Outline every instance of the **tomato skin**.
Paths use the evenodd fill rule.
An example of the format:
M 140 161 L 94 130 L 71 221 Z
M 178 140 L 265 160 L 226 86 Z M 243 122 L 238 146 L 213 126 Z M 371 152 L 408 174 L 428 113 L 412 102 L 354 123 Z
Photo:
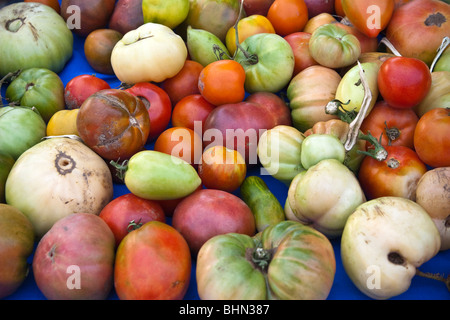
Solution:
M 84 74 L 73 77 L 66 85 L 64 92 L 64 96 L 66 107 L 70 109 L 80 108 L 83 102 L 91 95 L 101 90 L 106 89 L 110 89 L 110 85 L 104 80 L 93 75 L 88 74 Z
M 123 238 L 130 232 L 134 230 L 134 227 L 129 225 L 133 221 L 137 226 L 142 225 L 150 221 L 156 220 L 161 222 L 165 222 L 165 214 L 162 207 L 157 201 L 140 198 L 132 193 L 127 193 L 116 198 L 111 201 L 100 211 L 99 216 L 101 218 L 107 223 L 114 235 L 116 242 L 116 246 L 118 246 Z
M 193 94 L 185 97 L 178 102 L 173 109 L 172 114 L 172 125 L 180 127 L 186 127 L 193 130 L 195 129 L 195 122 L 198 121 L 202 122 L 202 128 L 205 123 L 206 119 L 209 114 L 216 106 L 209 102 L 200 94 Z
M 211 63 L 204 67 L 199 75 L 198 84 L 199 91 L 207 101 L 217 106 L 223 104 L 240 102 L 244 99 L 245 95 L 244 82 L 245 84 L 245 70 L 239 62 L 232 60 L 219 60 Z
M 114 286 L 119 299 L 124 300 L 181 300 L 186 293 L 190 282 L 191 264 L 191 254 L 186 241 L 177 230 L 167 224 L 157 221 L 150 221 L 127 235 L 117 248 L 114 273 Z
M 174 77 L 166 79 L 161 83 L 161 87 L 169 96 L 171 100 L 173 107 L 183 98 L 189 95 L 195 94 L 199 94 L 200 92 L 198 88 L 198 80 L 200 73 L 203 68 L 203 65 L 196 61 L 187 59 L 183 67 Z
M 384 146 L 388 154 L 387 158 L 382 161 L 378 161 L 367 155 L 363 160 L 359 170 L 358 179 L 365 194 L 368 200 L 378 198 L 384 196 L 397 196 L 409 199 L 414 201 L 417 184 L 422 175 L 427 171 L 427 167 L 413 150 L 404 146 Z
M 223 146 L 217 145 L 205 150 L 202 155 L 200 162 L 198 165 L 198 173 L 202 181 L 203 185 L 207 188 L 217 189 L 229 192 L 237 190 L 244 180 L 246 176 L 246 165 L 245 160 L 237 150 L 230 150 Z
M 22 2 L 37 2 L 48 6 L 52 8 L 59 14 L 60 12 L 60 4 L 58 0 L 25 0 Z
M 309 39 L 311 38 L 311 34 L 306 32 L 295 32 L 283 37 L 290 45 L 293 51 L 295 63 L 292 77 L 293 77 L 303 70 L 310 66 L 319 64 L 311 57 L 309 50 Z
M 359 30 L 366 35 L 372 38 L 376 38 L 382 30 L 384 30 L 388 24 L 394 10 L 394 0 L 379 0 L 375 1 L 369 0 L 360 0 L 356 1 L 350 0 L 342 0 L 341 3 L 343 11 L 352 24 Z M 378 10 L 380 14 L 379 17 L 375 17 Z M 377 11 L 373 9 L 373 5 L 376 5 Z
M 400 108 L 412 108 L 421 102 L 425 97 L 430 89 L 432 80 L 428 66 L 422 61 L 416 58 L 402 57 L 393 57 L 388 59 L 381 65 L 377 79 L 379 91 L 384 100 L 393 107 Z
M 419 119 L 414 134 L 414 147 L 419 157 L 428 165 L 434 167 L 445 167 L 450 166 L 450 110 L 447 108 L 436 108 L 428 111 Z
M 308 9 L 304 0 L 275 0 L 270 7 L 266 16 L 272 24 L 277 34 L 283 37 L 291 33 L 301 31 L 305 26 L 308 20 Z
M 172 110 L 172 104 L 169 96 L 163 89 L 156 85 L 149 82 L 142 82 L 134 85 L 132 87 L 125 90 L 142 100 L 147 108 L 150 120 L 150 132 L 148 137 L 148 141 L 154 140 L 162 132 L 166 129 L 170 121 Z
M 378 101 L 362 123 L 360 129 L 365 135 L 369 132 L 378 139 L 381 137 L 381 145 L 402 145 L 414 149 L 414 145 L 413 140 L 415 127 L 419 119 L 415 112 L 411 109 L 402 109 L 394 108 L 384 101 Z M 366 148 L 368 148 L 372 145 L 368 141 L 366 144 Z

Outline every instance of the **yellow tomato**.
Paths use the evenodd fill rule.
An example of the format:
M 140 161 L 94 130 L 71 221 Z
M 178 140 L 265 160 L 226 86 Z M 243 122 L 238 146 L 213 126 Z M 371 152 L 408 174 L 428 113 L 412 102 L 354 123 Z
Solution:
M 241 19 L 238 23 L 238 31 L 239 43 L 241 43 L 247 38 L 252 35 L 260 33 L 276 33 L 270 21 L 264 16 L 255 14 Z M 228 30 L 226 35 L 225 44 L 232 56 L 236 50 L 236 30 L 234 26 Z
M 47 136 L 66 135 L 79 135 L 77 130 L 76 121 L 79 109 L 75 109 L 69 110 L 64 109 L 57 112 L 51 117 L 47 125 L 47 129 L 46 134 Z

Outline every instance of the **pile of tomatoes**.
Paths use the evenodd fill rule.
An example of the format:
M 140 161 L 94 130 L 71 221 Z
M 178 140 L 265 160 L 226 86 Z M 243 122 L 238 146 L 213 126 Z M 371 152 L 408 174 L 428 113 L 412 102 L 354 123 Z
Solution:
M 263 146 L 258 144 L 262 132 L 279 133 L 281 139 L 277 165 L 283 170 L 283 178 L 275 175 L 264 192 L 277 196 L 280 207 L 285 205 L 290 185 L 296 175 L 318 163 L 323 148 L 329 153 L 324 157 L 337 159 L 345 164 L 347 150 L 343 150 L 349 128 L 363 103 L 364 92 L 358 72 L 350 81 L 350 70 L 363 66 L 372 95 L 369 108 L 356 131 L 373 138 L 369 141 L 357 139 L 358 159 L 350 168 L 368 200 L 391 196 L 416 200 L 416 188 L 421 177 L 435 168 L 450 169 L 450 49 L 445 49 L 450 33 L 450 5 L 444 0 L 384 0 L 380 1 L 344 0 L 327 1 L 281 0 L 224 1 L 215 10 L 224 14 L 221 30 L 201 24 L 201 9 L 219 2 L 214 0 L 180 1 L 192 7 L 176 6 L 178 1 L 162 1 L 159 8 L 153 8 L 149 1 L 94 1 L 90 4 L 67 1 L 35 1 L 51 7 L 67 21 L 71 18 L 65 10 L 72 4 L 79 5 L 82 21 L 95 6 L 102 7 L 98 25 L 91 24 L 71 30 L 75 39 L 72 57 L 65 56 L 67 63 L 62 70 L 34 70 L 7 78 L 5 70 L 2 92 L 4 102 L 26 106 L 26 99 L 20 101 L 23 83 L 15 79 L 34 81 L 48 77 L 51 87 L 44 97 L 46 105 L 38 108 L 45 124 L 45 132 L 35 133 L 39 138 L 11 157 L 0 155 L 0 201 L 7 204 L 4 191 L 9 172 L 21 154 L 44 137 L 70 136 L 78 138 L 105 161 L 111 173 L 115 194 L 103 212 L 96 212 L 115 234 L 112 245 L 122 260 L 116 260 L 116 287 L 122 299 L 183 299 L 188 289 L 192 263 L 205 241 L 202 226 L 190 226 L 187 221 L 198 219 L 219 235 L 230 232 L 243 233 L 257 237 L 257 227 L 241 216 L 228 220 L 210 219 L 198 206 L 202 200 L 209 211 L 226 204 L 243 217 L 248 204 L 242 209 L 240 188 L 248 177 L 261 175 L 266 165 L 261 155 Z M 181 196 L 178 190 L 158 197 L 136 182 L 148 173 L 133 172 L 134 182 L 126 179 L 126 164 L 141 169 L 165 170 L 163 157 L 156 166 L 146 166 L 143 153 L 150 150 L 180 158 L 193 167 L 195 181 L 188 187 L 194 192 Z M 132 248 L 135 241 L 154 242 L 148 260 L 162 248 L 168 252 L 169 259 L 180 258 L 173 266 L 162 258 L 157 273 L 171 270 L 179 280 L 169 288 L 156 288 L 154 292 L 135 292 L 128 285 L 137 269 L 130 264 L 141 254 Z M 113 19 L 114 10 L 129 5 L 129 15 L 140 19 Z M 312 134 L 323 135 L 322 146 L 300 146 Z M 144 220 L 158 222 L 144 229 L 137 212 L 141 210 L 151 212 Z M 228 195 L 204 195 L 185 201 L 202 190 L 220 190 Z M 339 102 L 339 114 L 329 114 L 325 108 L 328 102 Z M 380 159 L 373 158 L 374 144 L 386 150 L 386 156 Z M 138 188 L 145 189 L 141 194 L 149 194 L 148 200 L 129 191 Z M 236 224 L 235 231 L 213 225 Z M 174 183 L 176 177 L 171 176 L 156 183 Z M 131 45 L 139 42 L 140 50 L 130 54 Z M 151 53 L 151 41 L 158 41 L 159 49 Z M 114 216 L 119 210 L 128 210 L 129 216 Z M 319 296 L 326 299 L 330 288 L 324 288 Z M 142 27 L 140 38 L 130 34 Z M 252 130 L 259 134 L 253 141 L 249 134 Z M 443 18 L 432 16 L 436 9 Z M 349 86 L 342 89 L 344 78 Z M 161 287 L 171 285 L 161 280 Z M 331 280 L 335 272 L 328 270 Z

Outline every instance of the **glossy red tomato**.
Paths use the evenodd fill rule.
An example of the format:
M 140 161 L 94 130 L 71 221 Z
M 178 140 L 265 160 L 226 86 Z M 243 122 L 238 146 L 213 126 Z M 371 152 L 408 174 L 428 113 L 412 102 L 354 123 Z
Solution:
M 195 167 L 197 166 L 200 160 L 202 151 L 202 140 L 199 134 L 191 129 L 184 127 L 171 127 L 162 132 L 156 140 L 154 146 L 154 150 L 175 156 L 181 158 Z
M 272 24 L 277 34 L 283 36 L 283 37 L 291 33 L 296 32 L 302 31 L 308 21 L 308 9 L 306 4 L 304 0 L 275 0 L 270 7 L 267 14 L 268 19 Z
M 378 139 L 381 137 L 381 145 L 402 145 L 414 149 L 414 130 L 419 119 L 413 109 L 402 109 L 394 108 L 384 101 L 378 101 L 365 119 L 364 119 L 360 128 L 362 132 L 366 134 L 369 132 Z M 367 146 L 369 146 L 370 142 L 367 142 Z
M 419 59 L 406 57 L 392 57 L 383 62 L 378 73 L 377 81 L 380 94 L 386 102 L 393 107 L 400 108 L 411 108 L 420 103 L 425 97 L 429 91 L 431 86 L 431 74 L 427 65 Z
M 108 82 L 102 79 L 90 74 L 82 74 L 74 77 L 66 84 L 64 94 L 65 102 L 67 109 L 74 109 L 79 108 L 86 99 L 93 94 L 101 90 L 111 88 Z
M 101 211 L 99 215 L 108 225 L 114 234 L 117 246 L 128 233 L 148 222 L 154 220 L 162 222 L 166 222 L 164 211 L 160 204 L 156 201 L 144 199 L 137 196 L 131 193 L 127 193 L 118 197 L 109 202 Z
M 226 147 L 217 145 L 209 148 L 204 151 L 200 162 L 198 166 L 198 173 L 205 187 L 211 189 L 217 189 L 229 192 L 237 190 L 244 180 L 246 176 L 246 165 L 245 160 L 239 152 L 235 150 L 227 149 Z
M 191 255 L 189 247 L 183 236 L 175 229 L 169 225 L 158 221 L 151 221 L 126 235 L 117 249 L 114 272 L 114 288 L 120 300 L 183 300 L 189 286 L 191 270 Z
M 172 111 L 172 104 L 169 95 L 163 89 L 156 85 L 149 82 L 141 82 L 143 83 L 138 83 L 125 90 L 126 91 L 141 99 L 144 103 L 148 111 L 150 119 L 150 131 L 148 141 L 152 141 L 162 132 L 166 129 L 170 122 Z
M 172 114 L 172 125 L 180 127 L 186 127 L 193 130 L 195 129 L 195 121 L 202 122 L 196 126 L 201 130 L 202 130 L 206 119 L 209 114 L 216 106 L 209 102 L 200 94 L 193 94 L 185 97 L 178 102 L 173 109 Z
M 384 146 L 388 154 L 386 160 L 380 161 L 376 160 L 370 156 L 366 156 L 363 160 L 359 169 L 358 179 L 363 190 L 368 200 L 386 196 L 397 196 L 413 200 L 415 200 L 415 191 L 419 180 L 427 170 L 426 166 L 412 149 L 404 146 Z
M 414 146 L 417 153 L 421 160 L 431 167 L 445 167 L 450 166 L 450 109 L 446 108 L 436 108 L 428 111 L 419 119 L 414 134 Z
M 174 106 L 183 98 L 189 95 L 195 94 L 199 94 L 200 92 L 198 88 L 198 80 L 200 73 L 203 68 L 203 65 L 196 61 L 190 60 L 186 60 L 184 65 L 182 69 L 173 77 L 165 80 L 161 83 L 161 88 L 165 90 L 169 96 L 172 102 L 172 106 Z

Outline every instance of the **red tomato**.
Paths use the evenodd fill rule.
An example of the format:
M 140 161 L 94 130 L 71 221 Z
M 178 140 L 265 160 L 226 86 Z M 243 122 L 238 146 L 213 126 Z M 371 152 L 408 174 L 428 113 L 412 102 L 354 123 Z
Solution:
M 412 149 L 404 146 L 384 146 L 388 154 L 386 159 L 381 162 L 367 155 L 363 160 L 359 169 L 358 179 L 363 190 L 368 200 L 385 196 L 396 196 L 405 198 L 415 200 L 415 191 L 419 180 L 427 170 L 426 166 Z
M 342 0 L 335 0 L 335 12 L 339 17 L 343 18 L 345 17 L 345 13 L 342 7 Z
M 191 266 L 191 255 L 189 247 L 183 236 L 175 229 L 167 224 L 157 221 L 151 221 L 126 235 L 117 249 L 114 272 L 114 284 L 116 292 L 120 300 L 182 300 L 186 293 L 190 282 Z
M 246 165 L 245 160 L 238 151 L 227 149 L 226 147 L 217 145 L 209 148 L 204 151 L 200 162 L 198 166 L 198 173 L 205 187 L 211 189 L 217 189 L 229 192 L 235 191 L 243 182 L 246 176 Z
M 366 134 L 369 132 L 378 139 L 381 137 L 381 145 L 402 145 L 414 149 L 414 130 L 419 119 L 413 109 L 402 109 L 394 108 L 384 101 L 378 101 L 365 119 L 364 119 L 360 128 L 362 132 Z M 368 141 L 367 143 L 367 148 L 371 145 Z
M 66 107 L 69 109 L 73 109 L 80 108 L 82 104 L 88 97 L 97 92 L 104 89 L 110 89 L 109 83 L 104 80 L 93 75 L 87 74 L 76 76 L 67 83 L 65 87 L 64 95 Z
M 289 34 L 296 32 L 302 31 L 308 21 L 308 9 L 306 3 L 302 0 L 275 0 L 272 5 L 271 5 L 267 14 L 267 17 L 272 24 L 274 28 L 276 33 L 283 37 Z
M 192 60 L 186 60 L 186 61 L 183 67 L 174 77 L 164 80 L 161 84 L 161 88 L 165 90 L 169 96 L 172 102 L 172 106 L 175 106 L 180 100 L 186 96 L 194 94 L 199 94 L 200 92 L 198 88 L 198 79 L 201 71 L 204 67 L 200 63 Z
M 244 86 L 245 80 L 245 70 L 239 62 L 232 60 L 220 60 L 210 63 L 204 67 L 199 75 L 198 86 L 201 95 L 209 102 L 216 106 L 224 104 L 241 102 L 245 96 L 245 90 Z
M 156 201 L 144 199 L 137 196 L 131 193 L 127 193 L 118 197 L 109 202 L 101 211 L 99 215 L 108 225 L 113 232 L 116 242 L 116 246 L 118 246 L 122 239 L 130 232 L 150 221 L 157 220 L 155 221 L 165 222 L 165 214 L 160 204 Z
M 149 82 L 143 82 L 133 85 L 132 87 L 125 90 L 126 91 L 141 99 L 144 103 L 148 111 L 150 119 L 150 133 L 147 141 L 153 141 L 159 134 L 165 130 L 170 122 L 172 110 L 172 104 L 169 96 L 163 89 L 156 85 Z
M 359 30 L 366 35 L 372 38 L 376 38 L 380 33 L 380 32 L 386 28 L 390 20 L 394 10 L 394 0 L 342 0 L 342 9 L 349 21 Z
M 206 119 L 209 114 L 216 106 L 209 102 L 200 94 L 194 94 L 185 97 L 178 102 L 175 106 L 172 112 L 172 126 L 185 127 L 194 130 L 195 121 L 201 122 L 201 127 L 202 129 Z
M 295 32 L 283 37 L 290 45 L 293 51 L 295 63 L 293 75 L 294 76 L 303 70 L 310 66 L 319 64 L 310 56 L 309 50 L 309 39 L 311 38 L 311 34 L 306 32 Z
M 171 127 L 162 132 L 155 142 L 154 146 L 154 150 L 175 156 L 181 158 L 195 167 L 197 166 L 200 160 L 202 151 L 202 140 L 200 136 L 191 129 L 184 127 Z
M 420 103 L 426 96 L 430 89 L 432 80 L 430 71 L 427 65 L 419 59 L 406 57 L 392 57 L 383 62 L 378 73 L 377 81 L 380 94 L 387 103 L 393 107 L 400 108 L 411 108 Z
M 414 134 L 414 146 L 417 153 L 421 160 L 431 167 L 445 167 L 450 166 L 450 109 L 446 108 L 436 108 L 428 111 L 419 119 Z

